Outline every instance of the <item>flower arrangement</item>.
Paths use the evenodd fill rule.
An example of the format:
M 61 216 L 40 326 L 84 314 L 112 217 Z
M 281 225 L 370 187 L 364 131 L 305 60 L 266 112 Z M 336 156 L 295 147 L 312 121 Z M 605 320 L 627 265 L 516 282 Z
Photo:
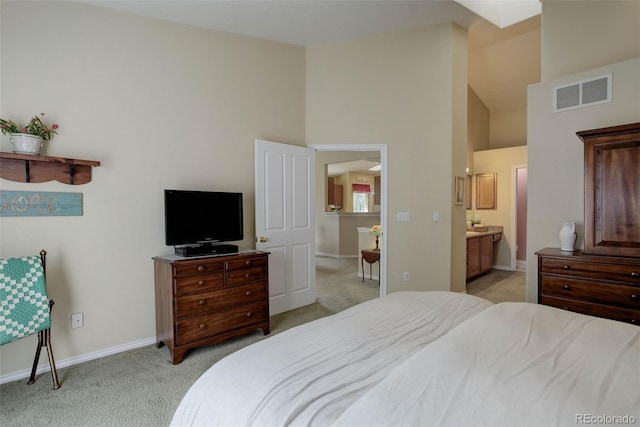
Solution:
M 375 235 L 375 242 L 376 246 L 374 250 L 379 250 L 379 237 L 381 234 L 381 225 L 373 225 L 370 230 L 370 234 Z
M 3 134 L 23 133 L 40 137 L 47 141 L 48 141 L 52 138 L 53 134 L 57 134 L 58 124 L 53 123 L 49 129 L 36 114 L 25 127 L 20 128 L 15 122 L 8 120 L 0 119 L 0 129 Z M 44 117 L 44 113 L 39 114 Z

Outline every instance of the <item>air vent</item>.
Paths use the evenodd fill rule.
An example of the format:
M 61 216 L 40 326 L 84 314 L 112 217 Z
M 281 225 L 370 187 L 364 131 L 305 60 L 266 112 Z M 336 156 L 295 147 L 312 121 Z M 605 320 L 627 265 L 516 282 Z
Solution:
M 595 78 L 581 81 L 555 87 L 553 90 L 553 112 L 557 112 L 575 109 L 605 103 L 612 101 L 612 73 Z

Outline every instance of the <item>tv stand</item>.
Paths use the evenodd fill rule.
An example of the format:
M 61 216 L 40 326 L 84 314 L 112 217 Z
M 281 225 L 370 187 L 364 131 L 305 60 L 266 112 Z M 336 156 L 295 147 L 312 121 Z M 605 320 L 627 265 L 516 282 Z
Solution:
M 257 252 L 198 258 L 154 257 L 156 340 L 157 348 L 167 345 L 172 364 L 180 364 L 187 351 L 199 347 L 208 346 L 261 329 L 265 335 L 270 334 L 268 284 L 268 252 Z
M 175 247 L 175 254 L 180 256 L 187 257 L 204 255 L 227 254 L 236 253 L 240 250 L 237 245 L 212 243 L 200 243 L 202 244 L 186 246 Z

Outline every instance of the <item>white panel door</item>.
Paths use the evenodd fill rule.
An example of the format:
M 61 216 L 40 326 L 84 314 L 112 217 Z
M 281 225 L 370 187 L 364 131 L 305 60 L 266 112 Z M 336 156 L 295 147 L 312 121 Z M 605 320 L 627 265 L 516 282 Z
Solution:
M 269 261 L 269 286 L 270 316 L 314 303 L 316 299 L 315 268 L 315 202 L 314 197 L 315 181 L 315 150 L 308 148 L 262 140 L 255 140 L 255 209 L 256 249 L 270 252 Z

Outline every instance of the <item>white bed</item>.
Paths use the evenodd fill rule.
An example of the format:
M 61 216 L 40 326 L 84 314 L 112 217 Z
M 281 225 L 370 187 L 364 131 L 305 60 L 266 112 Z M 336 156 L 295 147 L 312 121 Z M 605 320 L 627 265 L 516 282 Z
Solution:
M 362 304 L 345 311 L 281 333 L 233 353 L 212 366 L 190 389 L 176 411 L 171 425 L 222 426 L 250 425 L 263 426 L 305 425 L 384 426 L 415 425 L 576 425 L 577 417 L 633 417 L 640 424 L 640 327 L 526 303 L 503 303 L 494 305 L 477 297 L 449 292 L 400 292 Z

